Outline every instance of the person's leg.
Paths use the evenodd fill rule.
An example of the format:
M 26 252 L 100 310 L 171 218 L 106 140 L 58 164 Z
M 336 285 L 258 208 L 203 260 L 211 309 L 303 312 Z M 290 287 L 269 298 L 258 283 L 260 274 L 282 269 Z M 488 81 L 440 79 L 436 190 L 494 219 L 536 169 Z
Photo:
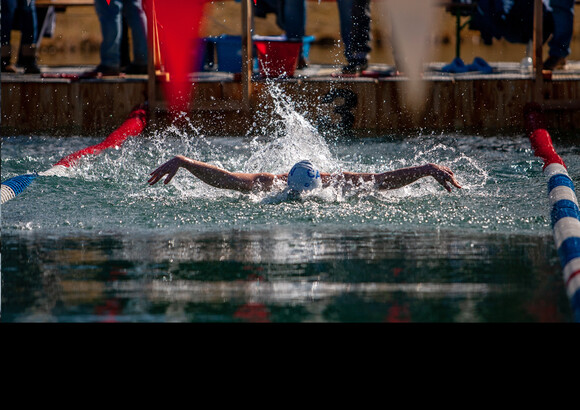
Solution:
M 571 52 L 570 45 L 573 32 L 574 8 L 574 0 L 550 0 L 549 4 L 554 23 L 553 28 L 553 34 L 551 38 L 548 42 L 549 50 L 549 57 L 544 65 L 546 69 L 551 69 L 563 66 L 565 59 Z
M 122 10 L 123 5 L 121 0 L 111 0 L 109 4 L 104 0 L 95 0 L 94 2 L 96 11 L 100 24 L 102 36 L 102 42 L 100 48 L 100 55 L 101 61 L 97 70 L 103 72 L 103 74 L 112 74 L 119 73 L 120 65 L 120 48 L 122 32 L 121 28 Z
M 279 23 L 284 31 L 288 39 L 297 40 L 302 40 L 305 34 L 306 14 L 306 0 L 283 0 L 281 6 L 282 6 L 281 11 L 282 14 L 279 19 Z M 297 69 L 305 68 L 307 64 L 301 48 Z
M 1 72 L 16 72 L 15 68 L 11 64 L 11 33 L 14 16 L 17 6 L 17 0 L 1 0 L 1 7 L 0 20 L 1 28 Z
M 263 0 L 255 2 L 253 6 L 254 16 L 260 18 L 266 18 L 268 14 L 273 13 L 278 14 L 278 0 Z
M 282 10 L 281 27 L 285 32 L 288 39 L 302 39 L 305 34 L 306 12 L 306 4 L 305 0 L 284 0 Z
M 26 0 L 19 0 L 18 9 L 19 7 L 19 17 L 21 20 L 21 39 L 18 60 L 18 65 L 23 67 L 25 73 L 36 74 L 41 72 L 37 64 L 37 52 L 36 48 L 37 32 L 37 18 L 35 0 L 28 1 Z
M 344 51 L 344 55 L 348 62 L 350 58 L 349 50 L 351 34 L 352 14 L 353 0 L 337 0 L 337 4 L 339 13 L 339 17 L 341 38 L 343 45 Z
M 343 73 L 357 73 L 365 70 L 368 66 L 368 55 L 371 50 L 370 45 L 370 25 L 371 21 L 370 12 L 370 0 L 353 0 L 352 21 L 350 37 L 350 41 L 348 53 L 349 57 L 348 65 L 343 68 Z
M 147 34 L 147 25 L 146 16 L 142 6 L 142 0 L 124 0 L 124 6 L 123 10 L 128 24 L 131 30 L 132 38 L 133 61 L 131 65 L 132 69 L 128 71 L 134 71 L 135 74 L 147 74 L 147 57 L 148 53 Z

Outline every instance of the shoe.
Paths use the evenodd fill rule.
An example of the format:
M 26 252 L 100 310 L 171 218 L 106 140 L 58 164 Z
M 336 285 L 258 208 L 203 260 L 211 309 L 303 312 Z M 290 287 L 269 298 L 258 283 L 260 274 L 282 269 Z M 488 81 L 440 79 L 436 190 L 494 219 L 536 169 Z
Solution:
M 441 71 L 451 73 L 463 73 L 468 71 L 467 67 L 461 58 L 456 57 L 451 63 L 446 65 L 442 67 Z
M 122 70 L 125 74 L 134 75 L 144 75 L 148 74 L 148 66 L 146 65 L 142 65 L 130 63 L 124 70 Z
M 118 68 L 101 65 L 98 65 L 94 70 L 83 73 L 79 78 L 100 78 L 104 76 L 120 76 L 120 71 Z
M 549 56 L 543 64 L 543 69 L 546 70 L 551 71 L 555 69 L 563 69 L 566 63 L 566 62 L 565 58 Z
M 24 70 L 24 74 L 39 74 L 42 72 L 36 63 L 37 62 L 33 62 L 23 65 Z
M 11 63 L 10 65 L 10 60 L 6 60 L 2 59 L 1 68 L 1 72 L 10 73 L 16 73 L 17 71 L 15 67 Z
M 17 61 L 17 66 L 22 67 L 25 74 L 40 74 L 41 71 L 37 64 L 37 49 L 35 44 L 23 44 L 20 48 Z
M 302 56 L 300 56 L 298 60 L 297 67 L 297 69 L 303 69 L 308 67 L 308 61 Z
M 361 73 L 368 68 L 368 61 L 366 60 L 352 60 L 348 62 L 348 64 L 342 67 L 342 73 L 345 74 L 359 74 Z
M 475 71 L 480 72 L 485 74 L 489 74 L 493 72 L 493 69 L 483 58 L 479 57 L 475 57 L 472 63 L 466 66 L 466 67 L 468 71 Z

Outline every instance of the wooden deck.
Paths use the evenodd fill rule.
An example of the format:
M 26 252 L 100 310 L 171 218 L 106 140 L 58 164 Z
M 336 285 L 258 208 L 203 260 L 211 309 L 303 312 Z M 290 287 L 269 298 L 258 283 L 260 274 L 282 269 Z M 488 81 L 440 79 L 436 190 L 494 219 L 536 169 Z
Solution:
M 375 77 L 333 77 L 339 67 L 313 65 L 303 70 L 297 70 L 294 78 L 270 80 L 252 78 L 253 91 L 249 104 L 244 104 L 241 76 L 228 73 L 210 72 L 191 74 L 196 87 L 189 115 L 192 124 L 206 135 L 245 135 L 253 124 L 264 125 L 273 117 L 273 106 L 270 90 L 274 83 L 293 101 L 295 109 L 306 117 L 314 126 L 360 133 L 382 134 L 405 133 L 417 130 L 440 132 L 519 133 L 524 131 L 523 106 L 534 99 L 534 76 L 530 73 L 521 73 L 518 63 L 496 63 L 492 74 L 471 73 L 451 74 L 439 72 L 444 63 L 433 63 L 427 66 L 423 78 L 426 88 L 424 103 L 420 109 L 407 107 L 403 98 L 408 80 L 402 75 Z M 119 125 L 134 106 L 148 100 L 148 76 L 115 77 L 100 79 L 42 78 L 38 75 L 9 74 L 3 73 L 1 79 L 1 117 L 0 130 L 3 135 L 45 134 L 54 135 L 95 135 L 106 134 Z M 553 71 L 551 78 L 543 79 L 543 96 L 546 113 L 552 127 L 559 130 L 580 130 L 580 62 L 569 62 L 565 70 Z M 93 67 L 43 67 L 44 73 L 79 73 Z M 153 112 L 151 127 L 163 126 L 166 121 L 164 106 L 158 106 Z M 389 66 L 370 66 L 377 71 L 389 71 Z M 163 95 L 162 87 L 157 83 L 156 96 Z

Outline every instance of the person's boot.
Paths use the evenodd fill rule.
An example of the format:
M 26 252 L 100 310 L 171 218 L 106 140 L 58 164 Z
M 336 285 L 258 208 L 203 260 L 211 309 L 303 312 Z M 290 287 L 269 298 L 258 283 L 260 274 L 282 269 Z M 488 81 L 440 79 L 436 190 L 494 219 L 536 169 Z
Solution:
M 35 44 L 28 45 L 21 45 L 19 54 L 18 65 L 23 66 L 25 74 L 37 74 L 41 73 L 41 71 L 37 64 L 37 50 Z
M 11 46 L 9 45 L 4 45 L 2 46 L 1 47 L 1 72 L 14 73 L 16 72 L 15 66 L 11 65 Z
M 557 69 L 563 69 L 566 64 L 566 62 L 565 58 L 564 58 L 549 56 L 543 64 L 543 69 L 545 70 L 549 70 L 551 71 Z
M 342 67 L 342 73 L 345 74 L 356 74 L 360 75 L 362 72 L 368 68 L 368 61 L 365 59 L 353 59 L 348 61 L 348 64 Z

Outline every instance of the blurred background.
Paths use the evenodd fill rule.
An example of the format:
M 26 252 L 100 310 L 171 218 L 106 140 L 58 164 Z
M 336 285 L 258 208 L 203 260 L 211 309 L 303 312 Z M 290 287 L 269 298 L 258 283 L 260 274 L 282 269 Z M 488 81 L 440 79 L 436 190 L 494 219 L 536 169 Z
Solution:
M 39 52 L 39 64 L 52 66 L 67 65 L 95 65 L 99 63 L 99 48 L 101 41 L 100 27 L 93 6 L 68 7 L 65 12 L 57 13 L 55 29 L 52 38 L 43 38 Z M 340 65 L 345 63 L 340 37 L 338 10 L 335 1 L 307 1 L 307 12 L 306 35 L 315 35 L 315 40 L 311 47 L 309 58 L 311 64 L 333 64 Z M 494 40 L 492 45 L 484 45 L 478 31 L 473 31 L 466 27 L 460 33 L 461 57 L 467 63 L 477 56 L 481 57 L 489 62 L 506 61 L 518 62 L 526 56 L 526 44 L 511 44 L 503 40 Z M 436 19 L 430 41 L 432 46 L 430 62 L 449 62 L 455 57 L 456 35 L 456 17 L 445 10 L 445 7 L 436 7 L 434 15 Z M 203 31 L 205 36 L 217 36 L 222 34 L 241 35 L 241 4 L 234 1 L 215 1 L 207 4 L 207 18 Z M 382 18 L 375 4 L 371 4 L 372 24 L 372 50 L 370 57 L 370 64 L 394 64 L 390 38 L 390 28 L 388 19 Z M 274 15 L 269 15 L 267 19 L 255 18 L 255 34 L 264 35 L 277 35 L 283 32 L 276 26 Z M 580 19 L 576 18 L 574 25 L 574 34 L 571 47 L 572 53 L 567 60 L 580 60 Z M 20 31 L 14 31 L 12 35 L 12 44 L 17 47 L 20 40 Z M 461 23 L 467 22 L 467 18 L 463 16 Z M 580 8 L 576 5 L 576 17 Z

